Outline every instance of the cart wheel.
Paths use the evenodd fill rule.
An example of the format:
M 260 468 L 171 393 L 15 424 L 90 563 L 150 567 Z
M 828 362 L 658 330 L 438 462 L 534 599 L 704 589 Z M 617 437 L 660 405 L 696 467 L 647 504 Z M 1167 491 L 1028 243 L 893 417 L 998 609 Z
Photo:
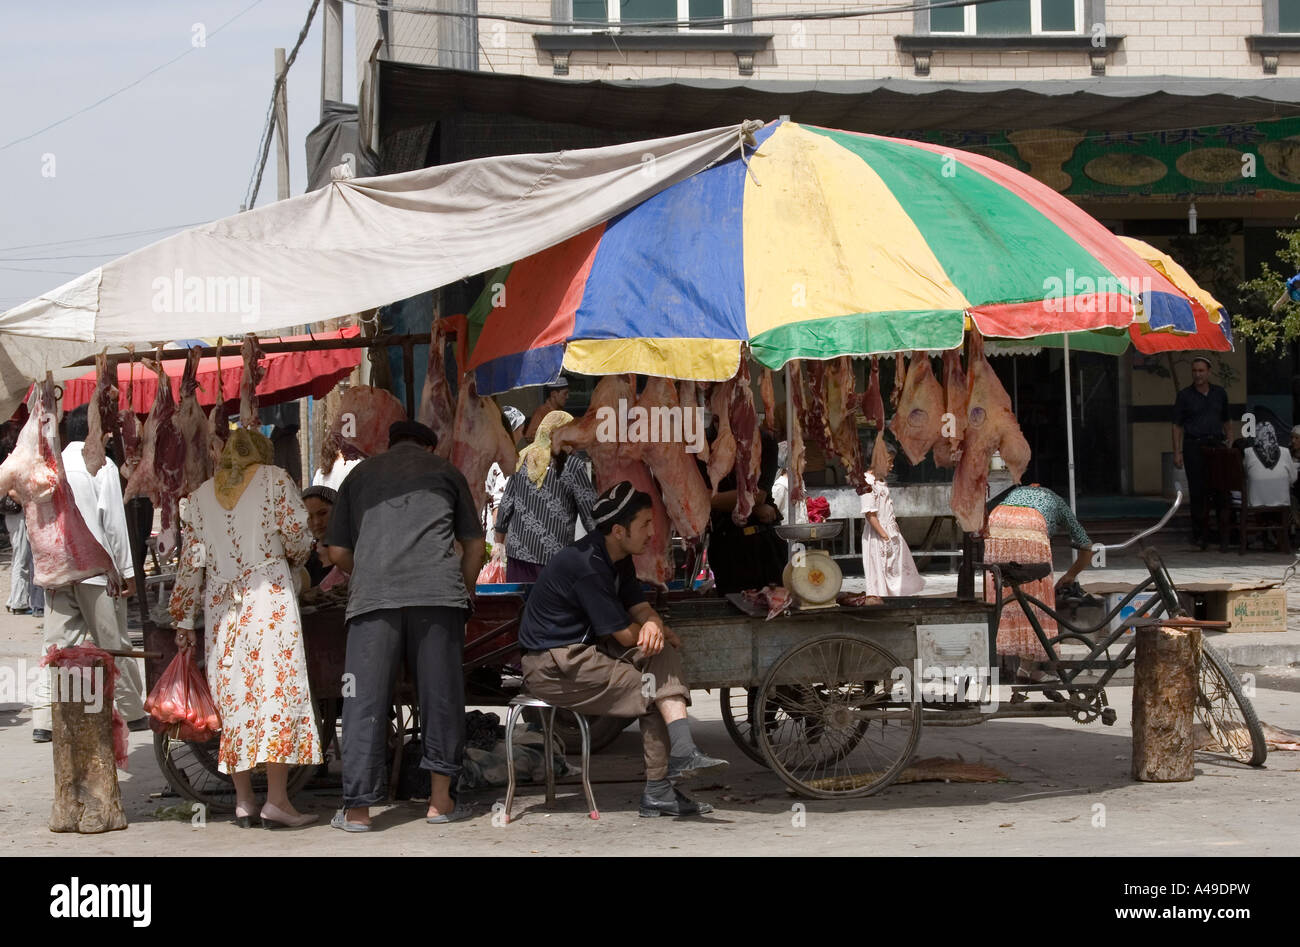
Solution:
M 198 743 L 171 739 L 167 734 L 154 732 L 154 747 L 156 760 L 169 785 L 181 796 L 207 806 L 210 813 L 233 812 L 236 801 L 234 785 L 229 776 L 220 772 L 217 763 L 219 737 L 204 743 Z M 291 797 L 302 789 L 315 773 L 316 766 L 297 766 L 291 770 L 288 780 L 288 792 Z M 254 792 L 260 796 L 265 794 L 266 780 L 264 771 L 256 770 L 252 777 Z
M 585 715 L 589 727 L 592 753 L 598 752 L 609 745 L 633 722 L 633 718 L 620 718 L 602 715 L 598 716 Z M 579 754 L 581 750 L 581 736 L 576 723 L 570 713 L 557 713 L 555 718 L 554 732 L 563 742 L 566 754 Z M 540 714 L 530 710 L 525 710 L 526 719 L 540 728 L 541 724 Z
M 802 795 L 817 798 L 844 798 L 868 796 L 888 786 L 904 770 L 919 740 L 922 726 L 921 707 L 910 694 L 904 699 L 893 698 L 894 670 L 904 665 L 889 651 L 866 639 L 834 632 L 813 637 L 787 650 L 768 670 L 756 701 L 754 718 L 766 721 L 757 732 L 758 744 L 772 770 L 791 788 Z
M 1196 706 L 1196 717 L 1207 728 L 1214 739 L 1234 759 L 1252 766 L 1262 766 L 1267 758 L 1267 742 L 1253 706 L 1243 692 L 1239 679 L 1226 660 L 1208 645 L 1203 644 L 1199 675 L 1199 691 Z
M 759 693 L 759 688 L 724 688 L 719 689 L 720 707 L 724 725 L 729 735 L 746 756 L 764 766 L 769 764 L 758 747 L 757 736 L 752 728 L 753 713 Z

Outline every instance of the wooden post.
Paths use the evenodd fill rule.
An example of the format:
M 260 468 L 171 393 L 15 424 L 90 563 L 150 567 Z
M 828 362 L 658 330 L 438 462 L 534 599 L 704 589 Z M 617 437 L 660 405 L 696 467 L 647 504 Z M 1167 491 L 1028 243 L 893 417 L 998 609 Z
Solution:
M 1157 782 L 1188 781 L 1194 778 L 1194 709 L 1198 691 L 1198 667 L 1201 643 L 1200 628 L 1176 628 L 1152 625 L 1136 629 L 1137 643 L 1134 676 L 1132 720 L 1132 774 L 1136 780 Z
M 107 672 L 102 659 L 91 668 L 95 683 L 69 687 L 70 675 L 81 675 L 82 668 L 51 668 L 55 681 L 52 698 L 52 732 L 55 791 L 49 826 L 51 831 L 93 834 L 127 828 L 128 823 L 122 807 L 114 754 L 112 730 L 113 694 L 106 686 Z M 91 694 L 99 696 L 99 710 L 92 711 Z

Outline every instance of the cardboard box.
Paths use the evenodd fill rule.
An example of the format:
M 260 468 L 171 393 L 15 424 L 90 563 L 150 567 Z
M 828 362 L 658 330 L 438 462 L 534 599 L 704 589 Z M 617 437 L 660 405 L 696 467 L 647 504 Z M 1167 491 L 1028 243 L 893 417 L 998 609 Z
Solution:
M 1133 584 L 1114 582 L 1081 583 L 1086 592 L 1102 598 L 1104 603 L 1104 610 L 1090 621 L 1095 622 L 1115 609 L 1133 588 Z M 1159 592 L 1153 589 L 1134 596 L 1130 602 L 1111 621 L 1108 628 L 1111 632 L 1121 625 L 1124 619 L 1141 610 L 1153 599 L 1159 597 Z M 1177 590 L 1181 607 L 1190 615 L 1194 606 L 1193 597 L 1181 587 Z M 1134 630 L 1131 626 L 1125 631 L 1124 638 L 1134 635 Z M 1144 614 L 1150 614 L 1155 608 L 1146 608 Z
M 1205 599 L 1205 620 L 1231 622 L 1228 633 L 1286 632 L 1287 628 L 1287 597 L 1286 588 L 1275 583 L 1192 583 L 1178 586 L 1182 589 Z

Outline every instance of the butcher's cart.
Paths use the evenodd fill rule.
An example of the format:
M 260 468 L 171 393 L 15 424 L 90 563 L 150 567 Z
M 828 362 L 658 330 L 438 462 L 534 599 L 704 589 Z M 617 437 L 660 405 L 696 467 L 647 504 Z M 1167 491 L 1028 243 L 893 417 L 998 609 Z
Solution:
M 653 603 L 682 640 L 684 673 L 693 688 L 719 688 L 724 722 L 737 745 L 799 794 L 817 799 L 868 796 L 888 786 L 908 766 L 924 726 L 963 726 L 1009 717 L 1060 717 L 1113 725 L 1117 716 L 1106 700 L 1105 685 L 1132 660 L 1136 642 L 1114 618 L 1137 601 L 1126 623 L 1163 616 L 1172 624 L 1184 623 L 1173 583 L 1154 548 L 1143 550 L 1150 576 L 1136 585 L 1098 624 L 1081 629 L 1025 592 L 1022 586 L 1046 575 L 1050 565 L 976 564 L 994 577 L 995 600 L 917 596 L 887 599 L 882 605 L 829 604 L 794 609 L 773 617 L 742 595 L 720 596 L 682 591 L 656 594 Z M 467 705 L 504 705 L 519 689 L 517 629 L 524 598 L 519 594 L 480 594 L 466 633 L 465 661 Z M 1208 646 L 1202 647 L 1197 717 L 1225 752 L 1243 763 L 1262 765 L 1267 752 L 1261 727 L 1231 668 Z M 342 606 L 306 608 L 303 619 L 310 683 L 321 712 L 323 746 L 336 745 L 334 726 L 342 693 L 346 635 Z M 190 744 L 156 733 L 157 759 L 171 786 L 182 795 L 221 810 L 233 805 L 233 787 L 215 764 L 216 743 Z M 995 631 L 1008 596 L 1024 606 L 1060 678 L 1054 683 L 1002 683 L 999 678 Z M 419 730 L 413 696 L 398 693 L 392 727 L 395 771 L 403 742 Z M 146 649 L 159 655 L 146 664 L 150 687 L 175 652 L 172 630 L 150 624 L 146 629 Z M 599 717 L 593 736 L 605 744 L 631 721 Z M 1055 635 L 1044 634 L 1036 609 L 1052 614 L 1060 627 Z M 291 779 L 291 789 L 306 785 L 316 768 L 300 767 Z M 1162 528 L 1178 502 L 1159 524 L 1112 550 L 1127 547 Z M 1063 645 L 1073 645 L 1079 656 L 1068 657 Z

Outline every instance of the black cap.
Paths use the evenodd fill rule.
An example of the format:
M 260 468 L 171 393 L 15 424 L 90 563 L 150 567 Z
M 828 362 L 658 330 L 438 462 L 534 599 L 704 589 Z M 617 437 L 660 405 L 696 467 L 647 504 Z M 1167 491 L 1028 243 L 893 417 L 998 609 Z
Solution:
M 621 481 L 608 489 L 600 495 L 593 507 L 592 514 L 595 526 L 616 518 L 638 492 L 629 481 Z
M 406 439 L 413 440 L 427 447 L 436 448 L 437 444 L 437 436 L 431 428 L 417 421 L 404 420 L 392 423 L 389 428 L 389 447 L 393 446 L 397 441 Z

